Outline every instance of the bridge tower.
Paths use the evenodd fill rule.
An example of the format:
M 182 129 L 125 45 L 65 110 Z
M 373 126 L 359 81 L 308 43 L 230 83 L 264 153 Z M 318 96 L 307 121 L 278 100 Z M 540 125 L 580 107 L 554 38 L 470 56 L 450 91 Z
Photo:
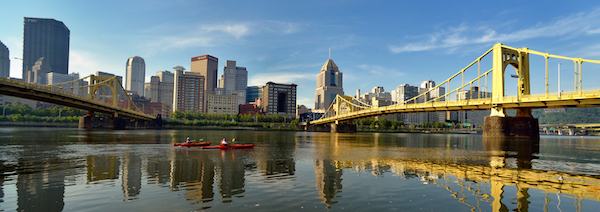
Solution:
M 155 120 L 139 120 L 119 117 L 117 112 L 115 112 L 109 117 L 96 117 L 94 110 L 88 110 L 88 115 L 80 117 L 79 124 L 79 128 L 84 128 L 88 129 L 95 128 L 102 128 L 123 129 L 127 127 L 140 128 L 158 128 L 162 127 L 162 121 L 160 115 Z M 120 91 L 124 91 L 123 87 L 117 76 L 97 76 L 91 75 L 89 81 L 90 81 L 88 98 L 92 100 L 99 100 L 100 96 L 104 95 L 107 96 L 109 95 L 113 97 L 108 99 L 113 107 L 118 107 L 119 98 L 118 97 Z M 131 100 L 127 94 L 125 94 L 133 106 L 138 112 L 139 110 Z M 107 88 L 109 92 L 104 89 Z
M 529 53 L 527 48 L 517 49 L 507 48 L 500 43 L 496 43 L 493 48 L 493 69 L 492 102 L 501 102 L 505 95 L 505 71 L 509 64 L 514 67 L 517 73 L 518 81 L 517 97 L 519 101 L 525 95 L 530 95 Z M 516 138 L 539 139 L 539 124 L 537 119 L 533 118 L 530 108 L 519 108 L 515 117 L 508 117 L 502 105 L 503 104 L 492 104 L 491 115 L 484 118 L 484 128 L 483 137 L 510 138 Z

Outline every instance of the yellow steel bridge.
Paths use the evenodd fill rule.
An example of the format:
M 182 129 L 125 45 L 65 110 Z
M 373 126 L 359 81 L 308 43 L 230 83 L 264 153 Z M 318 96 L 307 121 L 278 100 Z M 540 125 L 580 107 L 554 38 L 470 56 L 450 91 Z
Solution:
M 117 77 L 101 76 L 91 75 L 83 78 L 63 83 L 48 85 L 37 85 L 8 79 L 0 78 L 0 94 L 35 100 L 86 110 L 91 114 L 96 112 L 110 115 L 114 117 L 120 117 L 141 120 L 152 120 L 157 117 L 145 114 L 137 108 L 125 91 Z M 67 92 L 61 91 L 64 89 L 81 89 L 83 88 L 89 91 L 87 96 L 82 96 Z M 77 87 L 64 87 L 64 85 L 69 85 L 74 82 L 86 79 L 89 78 L 89 85 Z M 119 93 L 124 94 L 125 96 L 126 107 L 120 107 L 118 103 L 118 97 Z M 100 99 L 102 95 L 111 96 L 103 101 Z
M 386 115 L 407 113 L 441 111 L 484 110 L 491 110 L 490 116 L 501 117 L 506 117 L 505 109 L 517 109 L 517 117 L 531 117 L 531 109 L 540 108 L 587 107 L 600 106 L 600 90 L 582 90 L 582 66 L 584 62 L 589 63 L 600 64 L 600 60 L 592 60 L 567 57 L 534 51 L 527 48 L 516 49 L 498 43 L 474 61 L 443 82 L 427 91 L 407 100 L 390 106 L 374 107 L 351 96 L 337 96 L 321 118 L 321 119 L 309 122 L 314 125 L 347 122 L 352 123 L 353 120 Z M 549 93 L 548 84 L 548 62 L 550 58 L 574 61 L 575 74 L 574 91 L 569 92 Z M 538 55 L 545 58 L 545 93 L 539 94 L 531 94 L 529 68 L 529 55 Z M 505 71 L 508 65 L 513 66 L 517 74 L 512 76 L 518 78 L 517 96 L 505 96 Z M 478 97 L 459 97 L 462 91 L 466 91 L 475 86 L 479 86 Z M 482 69 L 482 60 L 492 58 L 492 67 L 488 69 Z M 477 72 L 476 78 L 465 82 L 465 74 L 468 70 L 473 76 L 475 68 Z M 446 88 L 447 94 L 435 96 L 431 94 L 440 88 Z M 488 78 L 492 80 L 490 93 L 488 89 Z M 480 88 L 483 81 L 485 89 Z

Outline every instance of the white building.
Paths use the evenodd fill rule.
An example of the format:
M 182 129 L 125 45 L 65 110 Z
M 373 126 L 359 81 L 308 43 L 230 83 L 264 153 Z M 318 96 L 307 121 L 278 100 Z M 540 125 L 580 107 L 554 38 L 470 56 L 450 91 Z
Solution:
M 144 59 L 138 56 L 133 56 L 128 59 L 126 65 L 126 85 L 125 89 L 130 92 L 137 94 L 140 96 L 144 96 L 145 72 L 145 63 Z
M 343 85 L 343 74 L 339 70 L 338 66 L 334 62 L 330 57 L 322 67 L 320 72 L 317 76 L 317 87 L 315 95 L 315 110 L 326 110 L 331 104 L 337 95 L 344 96 Z
M 82 80 L 78 80 L 68 84 L 64 84 L 59 86 L 53 86 L 52 89 L 55 90 L 72 93 L 81 96 L 87 97 L 88 93 L 88 88 L 82 86 L 87 86 L 89 82 Z M 67 75 L 58 73 L 51 72 L 46 74 L 47 85 L 52 85 L 56 84 L 63 83 L 75 80 L 80 79 L 79 73 L 72 73 Z
M 226 91 L 225 95 L 232 95 L 235 90 L 237 93 L 237 100 L 238 104 L 246 104 L 246 94 L 248 73 L 245 67 L 236 67 L 236 61 L 227 60 L 224 69 L 223 73 L 220 79 L 220 86 L 218 86 Z

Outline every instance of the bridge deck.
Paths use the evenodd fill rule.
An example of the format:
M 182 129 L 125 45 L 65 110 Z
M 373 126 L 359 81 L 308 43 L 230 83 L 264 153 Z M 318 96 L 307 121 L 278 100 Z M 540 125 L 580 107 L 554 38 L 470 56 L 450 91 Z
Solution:
M 85 110 L 89 110 L 101 113 L 110 114 L 118 114 L 118 116 L 143 120 L 151 120 L 156 117 L 139 112 L 127 109 L 123 109 L 117 106 L 112 105 L 97 101 L 81 96 L 70 93 L 52 90 L 50 87 L 31 84 L 8 79 L 0 78 L 0 94 L 41 101 Z
M 352 112 L 338 114 L 335 116 L 327 117 L 319 120 L 311 121 L 311 124 L 323 124 L 332 123 L 336 121 L 343 121 L 387 115 L 422 112 L 449 111 L 484 110 L 490 110 L 493 105 L 501 104 L 504 109 L 533 108 L 553 108 L 576 107 L 589 107 L 600 106 L 600 90 L 587 90 L 585 91 L 563 92 L 559 97 L 558 93 L 541 94 L 533 95 L 527 95 L 520 97 L 506 97 L 498 99 L 484 98 L 454 101 L 447 101 L 397 105 L 386 106 L 373 108 Z

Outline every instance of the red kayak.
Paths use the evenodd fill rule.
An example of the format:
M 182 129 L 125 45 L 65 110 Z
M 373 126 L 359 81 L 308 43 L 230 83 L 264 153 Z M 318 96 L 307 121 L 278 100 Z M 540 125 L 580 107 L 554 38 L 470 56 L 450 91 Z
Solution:
M 246 148 L 251 148 L 255 146 L 254 144 L 234 144 L 230 145 L 225 145 L 207 146 L 203 146 L 202 149 L 229 149 Z
M 208 146 L 212 143 L 210 142 L 193 142 L 189 143 L 174 143 L 173 146 Z

